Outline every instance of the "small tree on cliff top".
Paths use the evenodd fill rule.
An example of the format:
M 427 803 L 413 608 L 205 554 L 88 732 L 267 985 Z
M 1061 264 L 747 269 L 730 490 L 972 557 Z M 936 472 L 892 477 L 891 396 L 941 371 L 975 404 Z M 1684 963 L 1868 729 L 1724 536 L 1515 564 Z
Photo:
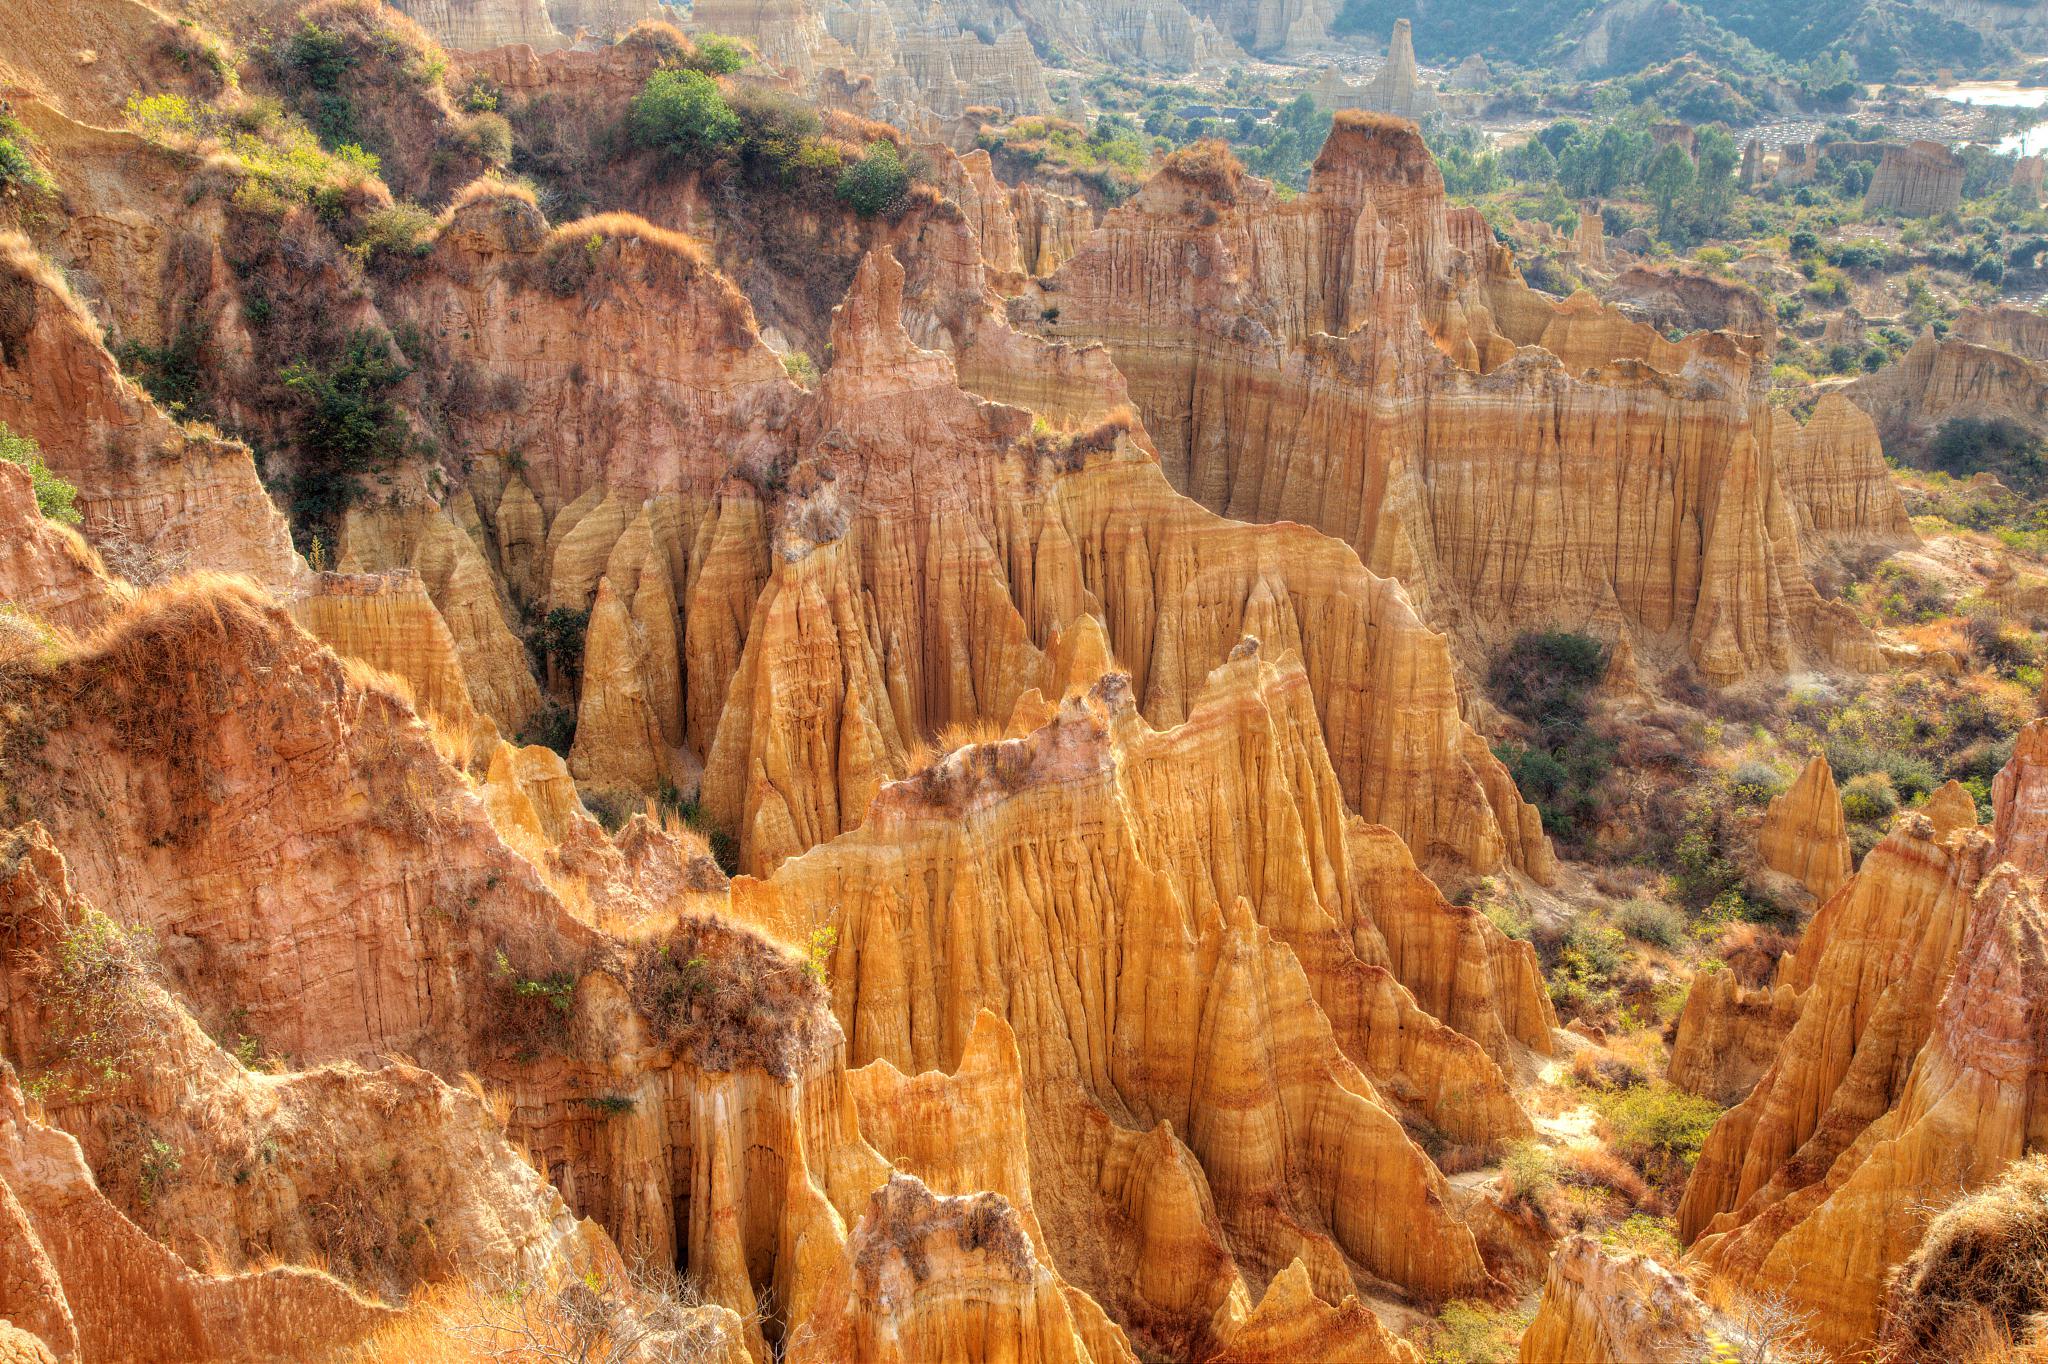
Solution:
M 663 70 L 655 72 L 631 104 L 628 121 L 634 143 L 687 161 L 706 161 L 738 143 L 742 125 L 713 78 L 700 72 L 687 70 Z

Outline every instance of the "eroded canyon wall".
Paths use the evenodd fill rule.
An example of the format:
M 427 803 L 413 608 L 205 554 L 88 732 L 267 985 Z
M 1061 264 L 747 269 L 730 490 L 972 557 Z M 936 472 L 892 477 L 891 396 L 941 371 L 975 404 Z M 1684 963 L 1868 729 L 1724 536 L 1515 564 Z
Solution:
M 1866 667 L 1876 656 L 1860 626 L 1815 594 L 1801 564 L 1803 527 L 1831 537 L 1896 539 L 1904 522 L 1874 441 L 1787 429 L 1763 401 L 1769 341 L 1714 332 L 1674 343 L 1583 298 L 1559 305 L 1528 289 L 1478 217 L 1446 204 L 1441 178 L 1413 126 L 1377 116 L 1341 115 L 1303 196 L 1284 201 L 1239 170 L 1220 146 L 1180 153 L 1128 204 L 1111 212 L 1087 247 L 1039 287 L 1052 336 L 1105 341 L 1124 372 L 1171 481 L 1200 502 L 1237 519 L 1310 523 L 1349 542 L 1374 571 L 1401 578 L 1430 617 L 1475 652 L 1529 627 L 1628 629 L 1639 651 L 1681 653 L 1716 682 L 1784 668 L 1800 655 Z

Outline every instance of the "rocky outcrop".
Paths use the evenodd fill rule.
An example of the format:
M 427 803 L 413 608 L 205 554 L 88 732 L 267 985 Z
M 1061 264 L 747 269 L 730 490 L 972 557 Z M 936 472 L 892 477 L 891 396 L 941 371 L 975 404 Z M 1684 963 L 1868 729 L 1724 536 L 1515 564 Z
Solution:
M 1758 854 L 1764 865 L 1801 883 L 1818 901 L 1826 901 L 1854 870 L 1846 829 L 1846 821 L 1829 764 L 1823 756 L 1815 755 L 1790 788 L 1771 799 L 1758 834 Z
M 792 1341 L 786 1357 L 793 1364 L 906 1364 L 941 1358 L 1017 1360 L 1022 1364 L 1095 1364 L 1101 1358 L 1088 1348 L 1052 1273 L 1039 1260 L 1012 1207 L 1001 1195 L 936 1196 L 915 1177 L 898 1174 L 874 1194 L 852 1233 L 840 1273 L 825 1286 L 819 1307 Z M 1109 1359 L 1133 1360 L 1127 1350 Z
M 832 928 L 834 1001 L 856 1063 L 885 1060 L 902 1073 L 957 1066 L 985 1009 L 1017 1029 L 1037 1210 L 1056 1264 L 1157 1349 L 1201 1352 L 1297 1256 L 1328 1303 L 1384 1278 L 1423 1295 L 1473 1290 L 1488 1279 L 1458 1197 L 1401 1130 L 1403 1113 L 1466 1146 L 1489 1146 L 1530 1130 L 1488 1048 L 1430 1015 L 1401 981 L 1472 981 L 1438 1005 L 1513 1061 L 1522 1048 L 1547 1045 L 1547 1014 L 1527 950 L 1419 886 L 1353 861 L 1352 847 L 1386 838 L 1344 814 L 1297 662 L 1265 663 L 1252 645 L 1216 673 L 1182 725 L 1156 731 L 1140 717 L 1121 673 L 1074 689 L 1051 715 L 1032 697 L 1019 707 L 1018 738 L 967 747 L 879 793 L 862 828 L 785 863 L 767 883 L 736 882 L 734 912 L 796 943 Z M 1154 1274 L 1161 1263 L 1203 1266 L 1201 1273 Z M 977 965 L 934 975 L 925 964 L 941 960 Z M 1069 852 L 1078 845 L 1090 870 L 1077 880 Z M 1149 1169 L 1150 1192 L 1127 1184 Z
M 100 558 L 74 530 L 41 514 L 28 470 L 0 460 L 0 599 L 17 611 L 65 629 L 82 632 L 100 623 L 124 601 L 129 591 L 108 575 Z
M 477 50 L 519 44 L 542 50 L 562 46 L 573 40 L 575 25 L 558 26 L 550 9 L 561 9 L 563 0 L 394 0 L 395 7 L 419 23 L 434 39 L 450 48 Z
M 288 585 L 299 568 L 284 520 L 263 490 L 248 448 L 178 427 L 122 377 L 95 324 L 53 270 L 19 237 L 0 238 L 0 423 L 38 442 L 48 466 L 76 487 L 85 536 L 96 545 L 116 549 L 150 576 L 186 568 L 240 572 L 276 589 Z
M 1438 111 L 1434 87 L 1419 81 L 1410 20 L 1396 19 L 1389 42 L 1386 61 L 1365 87 L 1357 107 L 1406 119 L 1419 121 Z
M 954 5 L 961 22 L 973 22 L 981 11 L 1015 11 L 1030 36 L 1040 47 L 1070 57 L 1090 58 L 1114 65 L 1140 64 L 1170 71 L 1191 71 L 1243 58 L 1240 48 L 1207 18 L 1195 16 L 1181 0 L 1140 0 L 1114 6 L 1091 5 L 1077 0 L 1026 0 L 1012 5 L 981 2 Z
M 432 717 L 451 734 L 487 741 L 496 737 L 495 728 L 473 706 L 454 641 L 416 573 L 410 569 L 381 574 L 312 574 L 290 607 L 299 626 L 337 652 L 404 680 L 416 709 Z
M 1274 1277 L 1256 1307 L 1208 1364 L 1287 1364 L 1291 1361 L 1314 1360 L 1329 1364 L 1421 1364 L 1421 1356 L 1414 1346 L 1392 1334 L 1371 1310 L 1349 1296 L 1334 1308 L 1316 1294 L 1305 1263 L 1298 1258 Z
M 1797 521 L 1801 550 L 1807 557 L 1836 544 L 1911 544 L 1917 542 L 1896 483 L 1883 459 L 1883 446 L 1875 423 L 1848 398 L 1837 392 L 1822 397 L 1803 426 L 1783 417 L 1773 420 L 1774 459 Z
M 1931 330 L 1923 333 L 1901 360 L 1849 386 L 1844 392 L 1875 421 L 1887 450 L 1901 453 L 1921 448 L 1950 418 L 2005 419 L 2033 431 L 2048 430 L 2048 369 L 2007 346 L 1978 344 L 1952 336 L 1938 340 Z
M 1681 1012 L 1667 1073 L 1671 1084 L 1729 1107 L 1742 1101 L 1780 1055 L 1785 1039 L 1800 1016 L 1800 994 L 1788 984 L 1748 987 L 1730 970 L 1696 974 Z
M 0 1179 L 28 1240 L 11 1242 L 46 1284 L 36 1313 L 22 1300 L 0 1305 L 64 1356 L 97 1359 L 260 1360 L 295 1353 L 313 1341 L 348 1342 L 396 1315 L 374 1300 L 457 1264 L 482 1272 L 618 1264 L 602 1234 L 576 1220 L 550 1188 L 501 1140 L 476 1099 L 410 1067 L 334 1068 L 259 1081 L 221 1051 L 151 978 L 141 948 L 76 894 L 62 856 L 40 826 L 0 839 L 0 932 L 8 965 L 0 974 L 9 1066 L 0 1091 Z M 14 1068 L 30 1076 L 47 1119 L 26 1116 Z M 320 1259 L 329 1270 L 253 1267 Z M 196 1272 L 191 1264 L 224 1262 L 235 1272 Z
M 2006 351 L 2036 362 L 2048 363 L 2048 317 L 2034 310 L 2005 304 L 1986 308 L 1968 308 L 1958 315 L 1949 333 L 1954 339 Z
M 550 16 L 558 30 L 569 35 L 580 35 L 584 41 L 611 41 L 625 35 L 637 25 L 647 21 L 666 21 L 673 17 L 670 8 L 660 0 L 546 0 Z
M 1020 292 L 1025 280 L 1051 274 L 1078 250 L 1095 223 L 1087 202 L 1030 184 L 1007 185 L 997 178 L 988 153 L 978 148 L 960 156 L 936 147 L 931 154 L 936 183 L 958 204 L 974 233 L 987 285 L 1008 296 Z M 954 288 L 982 288 L 980 271 L 971 279 L 964 274 L 954 280 Z M 914 256 L 906 268 L 913 269 L 942 253 L 923 251 Z
M 1523 1364 L 1689 1364 L 1709 1354 L 1708 1312 L 1683 1279 L 1641 1254 L 1603 1249 L 1597 1240 L 1580 1234 L 1562 1243 L 1552 1257 L 1537 1314 L 1522 1339 L 1519 1357 Z
M 1581 265 L 1604 266 L 1607 262 L 1604 221 L 1599 214 L 1588 210 L 1582 210 L 1572 239 L 1574 255 Z
M 1960 208 L 1966 169 L 1960 157 L 1945 143 L 1924 140 L 1887 148 L 1866 192 L 1865 205 L 1866 211 L 1914 217 L 1934 216 Z
M 1632 265 L 1601 291 L 1604 299 L 1661 331 L 1726 331 L 1755 336 L 1776 336 L 1777 318 L 1767 302 L 1753 287 L 1680 266 Z M 1582 214 L 1582 237 L 1587 215 Z
M 1038 679 L 1044 641 L 1085 614 L 1100 620 L 1147 716 L 1164 725 L 1182 718 L 1205 674 L 1246 633 L 1299 649 L 1311 682 L 1330 708 L 1323 723 L 1346 799 L 1408 840 L 1427 868 L 1514 864 L 1548 875 L 1548 844 L 1498 766 L 1457 720 L 1448 655 L 1390 586 L 1373 580 L 1342 547 L 1307 532 L 1233 526 L 1171 494 L 1126 418 L 1071 437 L 1033 437 L 1029 413 L 962 394 L 946 357 L 911 346 L 902 326 L 900 267 L 875 255 L 837 317 L 834 367 L 819 390 L 779 522 L 773 567 L 748 625 L 732 695 L 711 745 L 704 785 L 707 810 L 740 833 L 745 866 L 766 868 L 857 823 L 879 782 L 901 773 L 910 740 L 957 722 L 1003 715 Z M 921 544 L 915 556 L 937 567 L 915 591 L 903 548 Z M 927 440 L 906 451 L 896 433 L 923 430 Z M 1339 675 L 1361 678 L 1356 690 L 1332 688 Z M 785 779 L 795 769 L 815 774 L 809 785 Z
M 337 559 L 343 574 L 409 573 L 424 590 L 426 608 L 436 614 L 453 650 L 455 671 L 466 689 L 470 706 L 508 735 L 522 731 L 542 704 L 541 692 L 530 671 L 526 649 L 512 630 L 496 576 L 480 542 L 488 539 L 466 494 L 443 507 L 386 505 L 351 509 L 344 522 Z M 515 479 L 516 493 L 509 488 L 499 504 L 498 524 L 516 524 L 518 513 L 531 505 L 531 496 Z M 384 655 L 362 654 L 369 662 L 407 677 L 417 688 L 422 680 L 379 659 L 399 652 L 387 641 L 376 646 Z M 310 624 L 314 633 L 346 654 L 354 652 Z M 520 583 L 515 564 L 505 563 L 504 577 Z M 457 524 L 456 518 L 466 512 L 473 529 Z M 507 556 L 518 551 L 515 529 Z
M 1996 818 L 1990 832 L 1907 814 L 1813 921 L 1796 952 L 1781 964 L 1779 979 L 1802 993 L 1801 1009 L 1778 1061 L 1710 1136 L 1680 1207 L 1681 1231 L 1700 1262 L 1732 1289 L 1783 1288 L 1815 1339 L 1837 1352 L 1865 1348 L 1878 1332 L 1885 1283 L 1926 1231 L 1914 1208 L 1981 1186 L 2042 1144 L 2037 1076 L 2048 1000 L 2037 968 L 2047 923 L 2040 904 L 2048 724 L 2025 730 L 2011 762 L 1995 783 Z
M 0 1358 L 23 1361 L 88 1359 L 127 1364 L 149 1361 L 258 1361 L 291 1355 L 313 1341 L 337 1343 L 359 1339 L 394 1317 L 323 1273 L 289 1267 L 229 1275 L 198 1271 L 138 1228 L 102 1197 L 73 1138 L 32 1118 L 10 1067 L 0 1081 L 0 1226 L 6 1230 L 6 1281 L 0 1288 L 0 1310 L 9 1322 L 0 1340 Z
M 1373 571 L 1396 577 L 1472 657 L 1524 628 L 1626 629 L 1637 652 L 1681 653 L 1717 682 L 1786 667 L 1801 656 L 1862 666 L 1876 661 L 1868 636 L 1840 604 L 1820 600 L 1801 565 L 1798 508 L 1777 463 L 1765 341 L 1716 332 L 1675 343 L 1584 296 L 1559 306 L 1524 286 L 1482 222 L 1445 204 L 1440 176 L 1412 125 L 1350 114 L 1339 118 L 1305 194 L 1285 202 L 1235 168 L 1220 149 L 1182 156 L 1161 170 L 1134 201 L 1109 213 L 1088 247 L 1040 287 L 1052 336 L 1104 340 L 1117 360 L 1170 480 L 1201 503 L 1240 520 L 1304 522 L 1347 540 Z M 1857 508 L 1832 490 L 1882 482 L 1876 450 L 1859 450 L 1871 467 L 1805 479 L 1828 498 L 1826 519 L 1855 536 Z
M 1190 11 L 1213 22 L 1217 28 L 1251 52 L 1265 56 L 1297 57 L 1328 38 L 1329 26 L 1335 22 L 1339 6 L 1329 0 L 1181 0 Z M 1405 21 L 1397 24 L 1397 37 L 1408 30 Z M 1411 43 L 1408 54 L 1412 75 L 1413 55 Z
M 37 881 L 151 930 L 169 987 L 243 1044 L 302 1066 L 405 1051 L 445 1075 L 483 1074 L 507 1128 L 562 1195 L 542 1192 L 478 1103 L 408 1065 L 363 1073 L 346 1064 L 251 1078 L 141 975 L 111 974 L 91 998 L 143 1003 L 142 1027 L 90 1031 L 140 1048 L 116 1090 L 53 1108 L 101 1162 L 95 1174 L 163 1237 L 247 1259 L 321 1252 L 366 1293 L 595 1240 L 570 1212 L 595 1219 L 629 1254 L 688 1265 L 709 1299 L 749 1318 L 771 1296 L 778 1329 L 796 1329 L 816 1306 L 860 1210 L 888 1167 L 858 1136 L 830 1017 L 802 964 L 719 919 L 639 915 L 629 945 L 578 919 L 550 881 L 577 875 L 598 832 L 573 806 L 564 773 L 506 771 L 485 803 L 439 759 L 404 699 L 366 683 L 244 586 L 189 582 L 145 596 L 91 643 L 34 663 L 33 687 L 11 690 L 0 723 L 35 725 L 42 739 L 29 766 L 9 765 L 10 792 L 32 802 L 71 861 L 64 880 L 37 862 Z M 36 985 L 8 977 L 9 1045 L 58 1095 L 107 1077 L 100 1053 L 71 1046 L 62 988 Z M 653 864 L 687 850 L 627 828 L 609 872 L 621 887 L 689 886 L 683 865 L 660 881 Z M 486 805 L 507 803 L 554 852 L 537 864 L 501 841 Z M 9 953 L 9 963 L 66 960 L 46 949 Z M 187 1188 L 161 1182 L 178 1160 L 195 1172 Z M 340 1144 L 319 1135 L 330 1117 L 357 1135 Z M 263 1157 L 266 1130 L 292 1152 Z M 259 1358 L 294 1353 L 262 1336 Z M 432 1216 L 436 1237 L 405 1230 Z
M 815 74 L 821 55 L 827 53 L 828 34 L 819 10 L 805 0 L 702 0 L 691 9 L 691 21 L 694 32 L 723 34 L 749 40 L 766 61 L 808 77 Z

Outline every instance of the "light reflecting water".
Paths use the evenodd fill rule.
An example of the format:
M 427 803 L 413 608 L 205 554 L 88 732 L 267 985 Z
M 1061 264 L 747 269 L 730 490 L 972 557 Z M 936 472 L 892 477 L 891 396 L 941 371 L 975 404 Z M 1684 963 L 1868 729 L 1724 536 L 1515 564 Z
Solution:
M 1934 90 L 1934 95 L 1960 104 L 2048 110 L 2048 87 L 2024 86 L 2008 81 L 1968 82 Z M 2003 138 L 1997 145 L 1997 151 L 2022 155 L 2048 154 L 2048 121 Z
M 2041 108 L 2048 103 L 2048 87 L 2021 86 L 2014 82 L 1991 81 L 1963 83 L 1933 90 L 1932 95 L 1959 103 L 2024 108 Z

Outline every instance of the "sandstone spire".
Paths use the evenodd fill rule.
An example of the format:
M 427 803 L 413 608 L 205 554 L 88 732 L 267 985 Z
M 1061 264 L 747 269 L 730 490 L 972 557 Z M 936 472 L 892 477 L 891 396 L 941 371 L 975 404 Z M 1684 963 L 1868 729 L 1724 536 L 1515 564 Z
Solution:
M 2037 1088 L 2021 1078 L 2038 1065 L 2048 1001 L 2035 963 L 2045 933 L 2040 877 L 2048 724 L 2037 722 L 2021 734 L 2013 759 L 1994 785 L 1997 817 L 1988 834 L 1968 822 L 1944 826 L 1921 814 L 1907 814 L 1812 921 L 1798 948 L 1779 968 L 1779 986 L 1799 993 L 1798 1014 L 1777 1060 L 1746 1100 L 1715 1126 L 1687 1188 L 1679 1221 L 1698 1261 L 1734 1291 L 1782 1286 L 1821 1343 L 1841 1352 L 1866 1347 L 1879 1330 L 1885 1282 L 1925 1230 L 1913 1208 L 1982 1185 L 2040 1145 Z
M 1582 628 L 1613 599 L 1638 641 L 1682 638 L 1693 662 L 1716 682 L 1788 667 L 1803 656 L 1868 667 L 1878 658 L 1868 633 L 1842 604 L 1820 600 L 1802 562 L 1801 524 L 1825 539 L 1895 540 L 1902 520 L 1875 439 L 1837 414 L 1810 436 L 1783 429 L 1757 395 L 1770 337 L 1716 332 L 1673 341 L 1583 296 L 1559 305 L 1527 288 L 1482 221 L 1445 203 L 1440 176 L 1413 126 L 1350 113 L 1338 117 L 1305 194 L 1284 203 L 1256 182 L 1182 157 L 1164 167 L 1041 291 L 1059 310 L 1049 335 L 1105 342 L 1116 359 L 1169 479 L 1195 499 L 1235 519 L 1310 523 L 1349 542 L 1373 571 L 1397 576 L 1469 656 L 1520 628 Z M 1490 551 L 1504 533 L 1531 552 L 1506 560 Z M 1698 432 L 1677 465 L 1669 431 Z M 1550 506 L 1580 508 L 1585 515 L 1544 515 Z
M 1842 807 L 1827 760 L 1816 753 L 1791 788 L 1770 800 L 1759 834 L 1758 852 L 1765 865 L 1798 881 L 1819 901 L 1825 901 L 1849 876 L 1853 868 Z
M 1521 1340 L 1520 1364 L 1691 1364 L 1709 1351 L 1708 1312 L 1682 1278 L 1638 1253 L 1605 1250 L 1591 1237 L 1579 1235 L 1567 1239 L 1552 1255 L 1536 1316 Z

